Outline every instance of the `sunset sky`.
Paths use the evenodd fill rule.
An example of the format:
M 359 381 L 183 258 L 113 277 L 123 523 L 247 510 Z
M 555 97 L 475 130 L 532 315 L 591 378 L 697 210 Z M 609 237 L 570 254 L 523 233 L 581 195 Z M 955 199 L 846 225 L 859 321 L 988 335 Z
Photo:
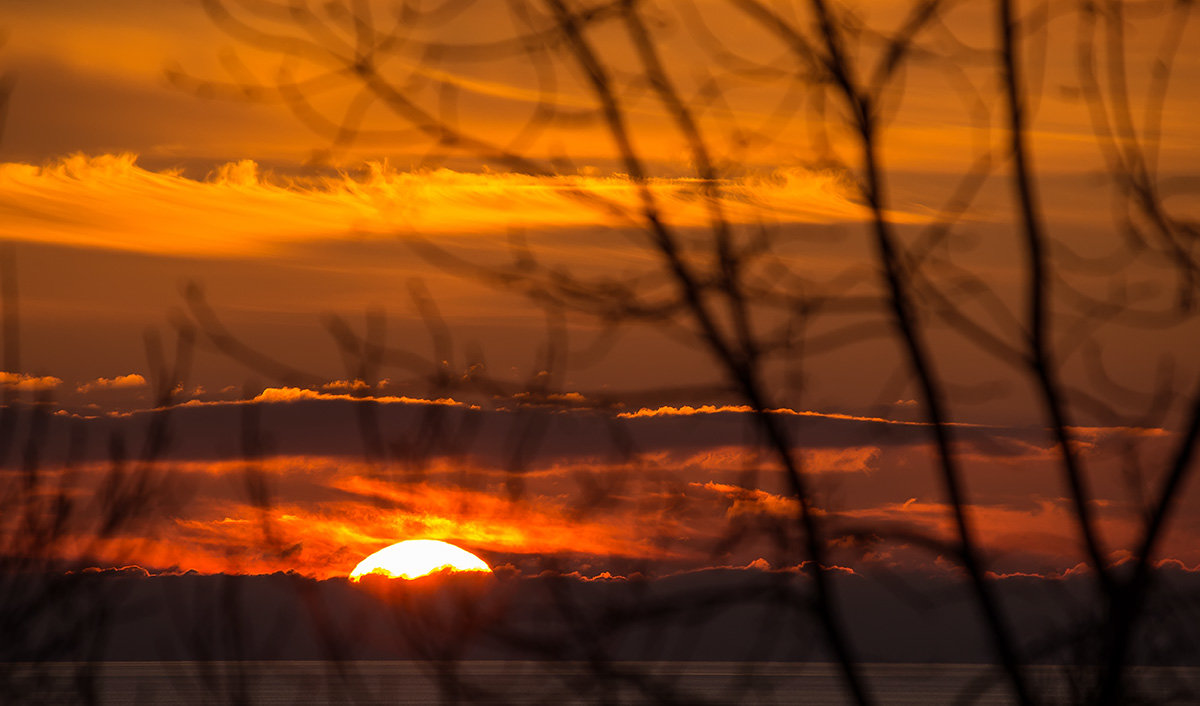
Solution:
M 336 63 L 357 51 L 353 20 L 317 3 L 309 20 L 254 2 L 205 2 L 7 0 L 0 16 L 0 74 L 10 89 L 0 135 L 0 237 L 16 277 L 20 356 L 7 358 L 0 382 L 27 404 L 46 394 L 46 426 L 18 429 L 44 442 L 36 461 L 46 488 L 65 488 L 78 507 L 55 557 L 94 566 L 211 573 L 298 572 L 318 578 L 344 576 L 366 555 L 401 538 L 440 538 L 531 576 L 550 565 L 588 577 L 720 567 L 796 567 L 802 554 L 794 494 L 746 404 L 690 319 L 667 306 L 676 290 L 639 209 L 644 205 L 584 72 L 560 43 L 535 44 L 551 21 L 541 4 L 524 14 L 503 3 L 447 3 L 445 11 L 402 16 L 374 2 L 373 27 L 396 38 L 377 64 L 415 107 L 453 129 L 460 140 L 438 140 Z M 855 185 L 859 151 L 841 106 L 801 83 L 788 45 L 734 1 L 658 2 L 644 14 L 660 56 L 695 117 L 721 179 L 715 197 L 700 179 L 688 142 L 650 86 L 625 27 L 616 19 L 595 19 L 586 33 L 611 74 L 662 220 L 703 261 L 718 207 L 741 248 L 762 240 L 764 254 L 746 274 L 758 294 L 751 326 L 763 340 L 785 331 L 790 345 L 763 362 L 763 381 L 815 492 L 815 508 L 831 527 L 953 534 L 923 405 L 888 313 L 869 231 L 870 210 Z M 930 248 L 926 274 L 987 336 L 938 315 L 941 305 L 928 291 L 919 304 L 948 401 L 973 516 L 994 572 L 1063 576 L 1085 562 L 1054 446 L 1028 373 L 1010 352 L 1024 346 L 1024 253 L 1014 223 L 990 17 L 978 3 L 955 3 L 918 39 L 921 52 L 882 96 L 888 220 L 913 249 L 951 219 L 950 236 Z M 1177 443 L 1186 399 L 1198 379 L 1198 318 L 1173 314 L 1181 279 L 1158 249 L 1133 247 L 1078 64 L 1089 29 L 1081 14 L 1051 5 L 1026 16 L 1031 143 L 1056 272 L 1052 318 L 1077 452 L 1089 474 L 1106 550 L 1114 563 L 1130 555 L 1144 503 Z M 1200 94 L 1200 27 L 1166 11 L 1131 14 L 1124 55 L 1135 122 L 1172 218 L 1197 218 Z M 946 557 L 901 540 L 837 546 L 830 558 L 847 570 L 954 571 Z M 110 534 L 98 533 L 118 437 L 131 474 L 144 474 L 153 491 L 147 507 Z M 1187 485 L 1162 552 L 1164 559 L 1200 571 L 1200 488 Z M 903 25 L 902 3 L 860 1 L 862 57 L 879 58 L 878 34 Z M 955 206 L 963 179 L 989 153 L 993 161 L 964 206 Z M 170 374 L 182 329 L 200 331 L 178 379 Z M 1173 46 L 1170 80 L 1157 110 L 1153 72 Z M 167 421 L 167 444 L 139 463 L 157 419 Z M 634 318 L 625 287 L 663 311 Z M 1122 314 L 1087 305 L 1089 295 L 1137 308 Z M 15 470 L 29 457 L 13 451 L 1 462 Z M 582 283 L 613 298 L 574 296 Z

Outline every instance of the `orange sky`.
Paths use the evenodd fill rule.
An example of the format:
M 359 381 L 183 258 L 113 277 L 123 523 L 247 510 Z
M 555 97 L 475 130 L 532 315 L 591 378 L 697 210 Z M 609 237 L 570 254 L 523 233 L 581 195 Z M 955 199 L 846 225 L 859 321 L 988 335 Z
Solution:
M 364 556 L 400 538 L 436 538 L 462 545 L 494 564 L 537 574 L 546 561 L 584 575 L 670 572 L 712 565 L 743 566 L 759 560 L 779 569 L 794 565 L 796 503 L 773 456 L 743 442 L 751 428 L 747 412 L 663 409 L 616 418 L 584 407 L 558 412 L 517 400 L 487 408 L 390 397 L 355 399 L 342 394 L 270 389 L 246 402 L 191 402 L 175 409 L 168 421 L 178 442 L 156 461 L 131 468 L 156 498 L 144 512 L 122 520 L 109 535 L 96 534 L 105 507 L 96 489 L 111 481 L 114 469 L 103 443 L 108 434 L 119 434 L 135 448 L 154 412 L 92 417 L 58 415 L 48 432 L 42 481 L 48 489 L 62 486 L 82 509 L 51 552 L 58 557 L 103 565 L 139 564 L 151 570 L 265 573 L 287 569 L 322 578 L 344 575 Z M 839 565 L 858 570 L 946 570 L 939 556 L 889 536 L 891 531 L 921 532 L 949 541 L 954 535 L 932 466 L 923 425 L 844 415 L 781 413 L 800 448 L 799 456 L 821 499 L 816 508 L 832 532 L 878 531 L 877 542 L 839 544 L 833 555 Z M 963 427 L 959 452 L 968 466 L 976 505 L 972 511 L 997 573 L 1028 571 L 1059 574 L 1084 562 L 1055 472 L 1056 453 L 1036 427 Z M 1081 459 L 1091 467 L 1103 535 L 1114 562 L 1127 555 L 1140 509 L 1130 497 L 1119 462 L 1121 450 L 1135 443 L 1146 460 L 1169 449 L 1176 436 L 1156 429 L 1079 428 Z M 427 439 L 425 451 L 390 459 L 363 453 L 358 415 L 363 405 L 377 404 L 377 425 L 403 446 Z M 1194 494 L 1189 494 L 1168 543 L 1167 556 L 1189 567 L 1200 566 L 1200 528 Z M 248 407 L 257 409 L 257 430 L 272 454 L 247 457 L 234 444 Z M 76 423 L 84 438 L 70 470 L 59 467 L 58 436 Z M 512 444 L 541 430 L 544 439 L 514 467 Z M 618 454 L 605 438 L 615 430 L 628 441 L 628 450 Z
M 0 383 L 26 403 L 44 395 L 50 432 L 22 421 L 18 434 L 45 435 L 44 472 L 82 500 L 111 470 L 104 440 L 123 433 L 134 459 L 182 329 L 207 326 L 171 383 L 170 444 L 142 467 L 164 494 L 144 518 L 98 539 L 95 509 L 84 510 L 54 555 L 161 569 L 342 575 L 380 545 L 417 535 L 457 542 L 494 562 L 532 572 L 550 556 L 587 575 L 653 565 L 668 570 L 766 561 L 786 567 L 800 545 L 790 524 L 775 545 L 770 531 L 797 503 L 696 326 L 674 306 L 678 291 L 640 210 L 649 197 L 706 283 L 722 276 L 710 219 L 718 210 L 747 258 L 753 335 L 789 342 L 762 365 L 768 404 L 795 429 L 797 455 L 813 478 L 817 509 L 835 527 L 907 528 L 946 537 L 951 528 L 915 386 L 885 305 L 866 204 L 856 187 L 858 150 L 840 109 L 799 84 L 785 43 L 723 0 L 652 4 L 646 12 L 655 43 L 709 150 L 718 176 L 711 199 L 687 140 L 654 92 L 625 29 L 610 19 L 587 30 L 615 80 L 631 142 L 651 177 L 643 194 L 628 174 L 583 72 L 552 42 L 531 57 L 507 41 L 548 27 L 544 9 L 512 14 L 507 3 L 472 3 L 445 17 L 403 18 L 395 50 L 378 63 L 412 103 L 462 138 L 438 142 L 379 100 L 368 105 L 353 73 L 324 74 L 356 46 L 344 17 L 322 4 L 308 26 L 234 7 L 234 21 L 206 15 L 201 3 L 14 1 L 1 18 L 0 75 L 13 77 L 0 138 L 0 237 L 16 271 L 20 356 L 7 356 Z M 995 161 L 945 240 L 928 250 L 920 315 L 946 388 L 976 520 L 998 571 L 1066 572 L 1083 560 L 1027 371 L 1007 351 L 1025 346 L 1023 243 L 1015 234 L 989 17 L 963 2 L 920 38 L 922 53 L 884 97 L 881 155 L 892 192 L 885 215 L 906 247 L 926 242 L 953 209 L 962 174 L 991 149 Z M 1033 100 L 1030 136 L 1054 261 L 1053 333 L 1107 548 L 1116 561 L 1133 541 L 1144 492 L 1160 478 L 1198 370 L 1199 319 L 1177 309 L 1179 276 L 1166 255 L 1133 244 L 1111 180 L 1077 65 L 1087 18 L 1058 8 L 1025 46 Z M 1124 55 L 1134 123 L 1172 218 L 1195 218 L 1200 71 L 1196 24 L 1152 7 L 1132 18 Z M 870 547 L 839 547 L 837 560 L 847 566 L 938 567 L 937 555 L 888 539 Z M 1189 567 L 1200 565 L 1196 489 L 1189 490 L 1166 551 Z M 879 57 L 878 33 L 900 26 L 897 3 L 861 2 L 860 59 Z M 245 26 L 325 46 L 287 60 Z M 1165 47 L 1180 42 L 1160 110 L 1149 81 Z M 1088 296 L 1138 307 L 1139 316 L 1088 305 Z M 326 129 L 361 119 L 361 134 L 347 142 Z M 984 333 L 955 325 L 937 291 Z M 85 431 L 79 458 L 69 456 L 71 424 Z M 382 2 L 373 3 L 377 28 L 396 22 Z M 266 507 L 252 501 L 259 477 L 271 491 Z M 304 85 L 304 107 L 276 82 Z

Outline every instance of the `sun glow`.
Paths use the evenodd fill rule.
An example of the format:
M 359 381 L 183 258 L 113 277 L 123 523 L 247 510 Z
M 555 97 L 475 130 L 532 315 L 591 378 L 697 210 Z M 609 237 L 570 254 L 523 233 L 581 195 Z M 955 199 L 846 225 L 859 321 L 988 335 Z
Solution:
M 372 554 L 359 563 L 350 574 L 350 580 L 357 582 L 365 575 L 378 575 L 390 578 L 413 579 L 443 570 L 455 572 L 491 572 L 490 567 L 477 556 L 452 544 L 435 540 L 408 540 L 391 545 Z

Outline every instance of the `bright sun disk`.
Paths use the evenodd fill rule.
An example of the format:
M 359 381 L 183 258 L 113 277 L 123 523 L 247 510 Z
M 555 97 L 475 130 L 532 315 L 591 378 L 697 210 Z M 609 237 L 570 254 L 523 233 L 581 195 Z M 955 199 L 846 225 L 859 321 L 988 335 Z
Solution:
M 350 579 L 357 582 L 365 575 L 375 574 L 391 578 L 413 579 L 443 570 L 458 572 L 491 572 L 490 567 L 477 556 L 452 544 L 436 540 L 405 540 L 381 549 L 362 560 L 349 575 Z

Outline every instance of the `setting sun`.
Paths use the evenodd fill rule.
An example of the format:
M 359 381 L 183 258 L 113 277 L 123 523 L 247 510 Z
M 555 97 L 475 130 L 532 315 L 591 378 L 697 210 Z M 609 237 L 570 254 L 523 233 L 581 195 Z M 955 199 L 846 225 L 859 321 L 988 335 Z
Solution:
M 413 579 L 443 570 L 458 572 L 492 572 L 486 562 L 469 552 L 446 542 L 435 540 L 408 540 L 391 545 L 372 554 L 359 563 L 350 574 L 350 579 L 357 582 L 365 575 L 374 574 L 390 578 Z

